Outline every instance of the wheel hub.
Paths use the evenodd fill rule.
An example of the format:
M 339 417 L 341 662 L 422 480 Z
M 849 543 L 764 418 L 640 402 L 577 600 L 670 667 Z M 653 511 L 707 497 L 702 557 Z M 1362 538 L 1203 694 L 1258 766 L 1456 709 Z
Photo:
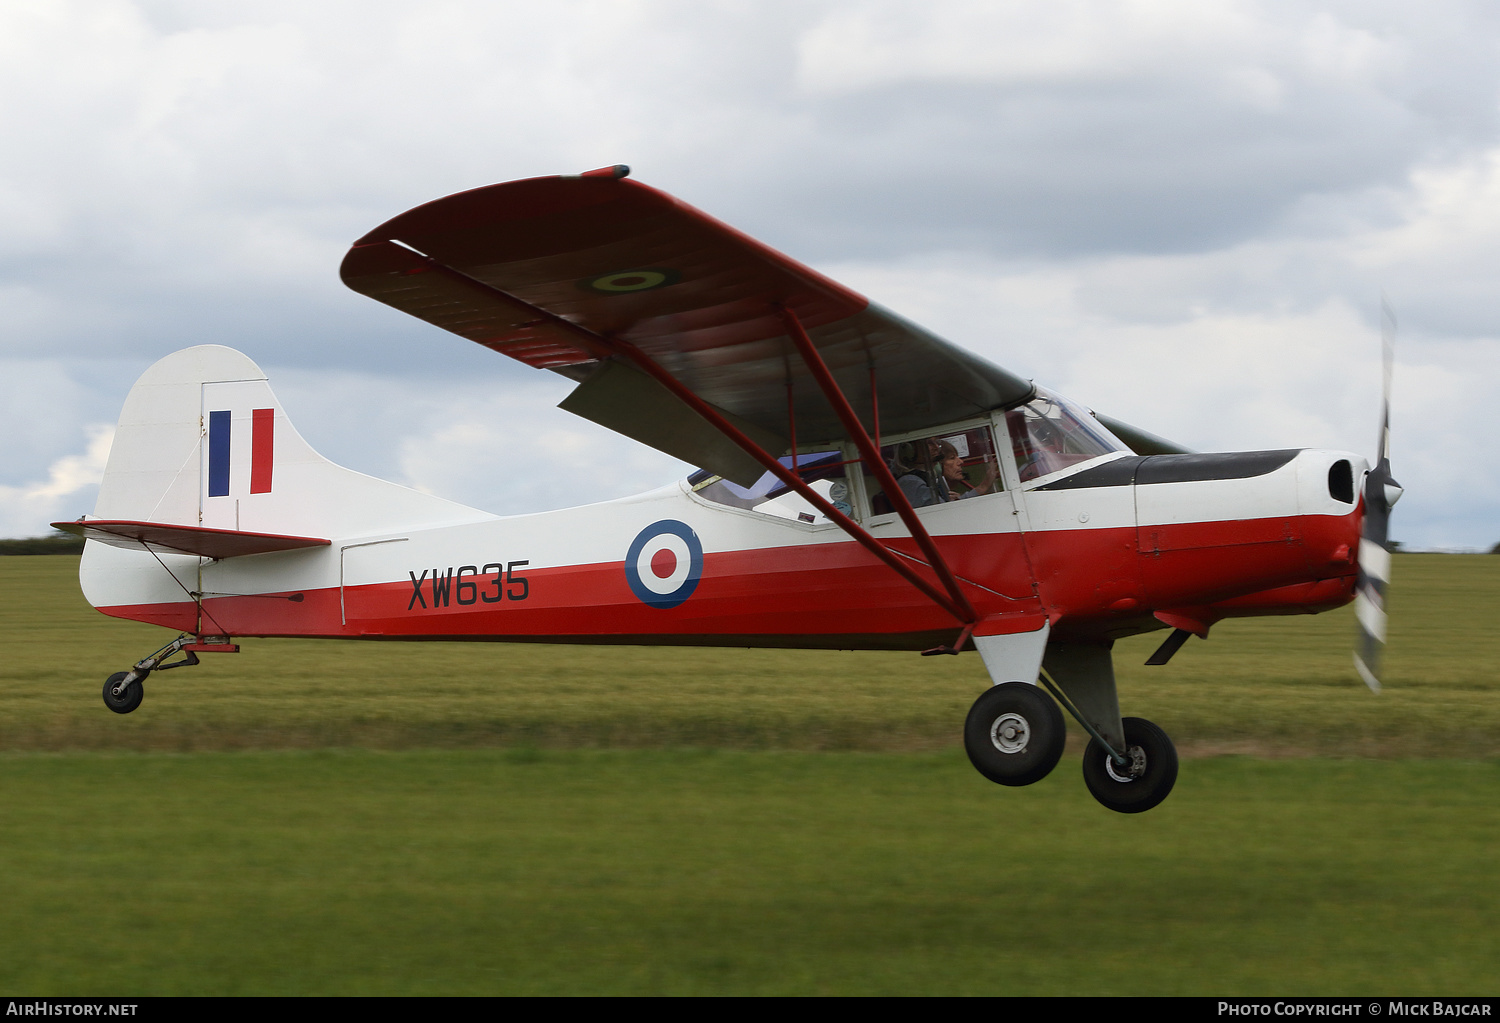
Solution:
M 996 749 L 1003 753 L 1012 754 L 1025 752 L 1031 737 L 1031 729 L 1025 718 L 1013 711 L 999 716 L 992 723 L 990 730 L 991 741 Z
M 1107 773 L 1115 782 L 1126 783 L 1134 781 L 1141 777 L 1145 772 L 1147 764 L 1145 753 L 1140 745 L 1132 745 L 1127 748 L 1126 753 L 1129 763 L 1123 768 L 1116 765 L 1112 757 L 1106 756 L 1105 767 Z

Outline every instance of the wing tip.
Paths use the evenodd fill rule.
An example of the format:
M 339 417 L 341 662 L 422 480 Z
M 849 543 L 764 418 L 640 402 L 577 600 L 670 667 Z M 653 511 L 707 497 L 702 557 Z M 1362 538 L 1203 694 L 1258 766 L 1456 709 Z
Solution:
M 616 164 L 582 172 L 575 175 L 560 175 L 565 178 L 596 179 L 600 178 L 617 180 L 627 178 L 631 172 L 631 168 L 624 164 Z

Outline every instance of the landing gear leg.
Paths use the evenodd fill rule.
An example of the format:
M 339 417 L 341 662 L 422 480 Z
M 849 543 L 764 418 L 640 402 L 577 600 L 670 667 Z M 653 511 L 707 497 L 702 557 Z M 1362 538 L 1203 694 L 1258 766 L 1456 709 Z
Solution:
M 1084 780 L 1091 794 L 1105 807 L 1123 813 L 1139 813 L 1159 805 L 1172 790 L 1179 770 L 1176 750 L 1164 731 L 1144 718 L 1120 718 L 1109 644 L 1049 644 L 1040 680 L 1092 738 L 1083 757 Z
M 1178 759 L 1170 738 L 1155 724 L 1140 718 L 1120 718 L 1110 642 L 1049 641 L 1047 625 L 1033 634 L 979 636 L 974 641 L 992 678 L 1037 678 L 1039 685 L 1016 681 L 995 685 L 978 698 L 969 713 L 964 732 L 965 748 L 974 767 L 988 779 L 1011 787 L 1031 784 L 1046 776 L 1058 762 L 1065 743 L 1064 710 L 1092 737 L 1083 758 L 1084 779 L 1092 795 L 1105 807 L 1123 813 L 1137 813 L 1156 807 L 1171 792 L 1178 773 Z

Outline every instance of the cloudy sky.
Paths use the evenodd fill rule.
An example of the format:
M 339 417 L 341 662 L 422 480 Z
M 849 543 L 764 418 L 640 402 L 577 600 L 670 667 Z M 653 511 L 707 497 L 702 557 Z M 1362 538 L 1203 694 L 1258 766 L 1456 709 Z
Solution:
M 336 277 L 347 244 L 379 222 L 428 199 L 492 182 L 618 164 L 993 361 L 1107 413 L 1201 450 L 1324 445 L 1373 452 L 1379 397 L 1379 301 L 1383 291 L 1401 318 L 1394 396 L 1395 474 L 1407 487 L 1393 534 L 1414 547 L 1490 547 L 1500 535 L 1500 8 L 1478 2 L 1091 0 L 1004 2 L 425 1 L 6 0 L 0 22 L 0 537 L 43 534 L 48 521 L 90 511 L 120 403 L 139 372 L 174 349 L 210 342 L 236 346 L 261 364 L 301 433 L 334 461 L 501 513 L 535 510 L 591 499 L 619 496 L 673 479 L 681 465 L 552 408 L 568 386 L 352 293 Z

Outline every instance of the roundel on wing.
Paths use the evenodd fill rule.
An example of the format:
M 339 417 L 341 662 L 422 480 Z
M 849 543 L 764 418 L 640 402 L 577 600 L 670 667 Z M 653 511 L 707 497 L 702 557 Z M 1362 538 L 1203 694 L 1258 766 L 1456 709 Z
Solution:
M 676 283 L 681 277 L 675 270 L 665 268 L 643 268 L 615 272 L 602 275 L 580 282 L 586 289 L 605 294 L 619 294 L 650 290 Z
M 703 563 L 702 545 L 693 530 L 683 522 L 668 519 L 655 522 L 641 530 L 630 545 L 624 565 L 627 580 L 634 595 L 649 606 L 666 609 L 680 605 L 692 595 L 702 575 Z

